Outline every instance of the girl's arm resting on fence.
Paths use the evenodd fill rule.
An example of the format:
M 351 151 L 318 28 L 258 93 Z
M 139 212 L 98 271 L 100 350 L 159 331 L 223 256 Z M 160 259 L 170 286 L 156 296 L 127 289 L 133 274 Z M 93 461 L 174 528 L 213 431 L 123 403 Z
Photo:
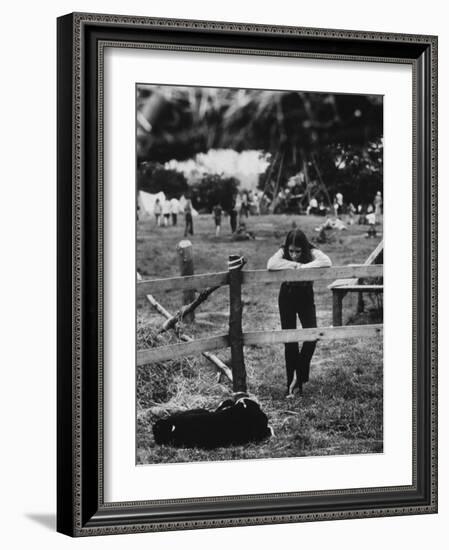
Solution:
M 267 270 L 272 271 L 288 269 L 296 269 L 301 266 L 299 263 L 292 261 L 284 259 L 283 255 L 284 255 L 283 249 L 281 248 L 268 260 L 267 265 Z
M 329 257 L 320 250 L 315 248 L 310 251 L 311 252 L 313 259 L 311 262 L 304 264 L 300 264 L 302 268 L 310 268 L 327 267 L 331 267 L 332 263 Z

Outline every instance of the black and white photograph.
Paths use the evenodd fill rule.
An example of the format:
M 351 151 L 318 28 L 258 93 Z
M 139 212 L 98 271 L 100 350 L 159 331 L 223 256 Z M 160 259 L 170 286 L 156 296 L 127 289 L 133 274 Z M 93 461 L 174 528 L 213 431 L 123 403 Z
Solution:
M 137 83 L 136 92 L 136 465 L 380 453 L 384 452 L 383 385 L 383 215 L 384 104 L 382 95 L 345 94 L 317 91 L 222 88 Z
M 439 0 L 404 4 L 381 0 L 367 6 L 355 0 L 321 2 L 168 0 L 157 3 L 140 0 L 79 3 L 62 0 L 57 3 L 7 3 L 3 29 L 2 104 L 2 330 L 1 363 L 5 376 L 2 397 L 2 545 L 5 549 L 86 550 L 172 550 L 276 550 L 281 544 L 329 550 L 388 550 L 397 540 L 405 550 L 444 549 L 449 519 L 449 441 L 448 358 L 449 259 L 444 252 L 449 166 L 444 160 L 448 146 L 449 42 L 445 4 Z

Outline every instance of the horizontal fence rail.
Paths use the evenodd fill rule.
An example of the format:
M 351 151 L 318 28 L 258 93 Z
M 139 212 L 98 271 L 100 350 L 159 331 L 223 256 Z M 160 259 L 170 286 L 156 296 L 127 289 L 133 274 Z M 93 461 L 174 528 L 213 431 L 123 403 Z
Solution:
M 374 265 L 360 265 L 310 268 L 274 271 L 260 270 L 248 270 L 242 271 L 242 284 L 279 283 L 290 281 L 311 281 L 357 277 L 383 277 L 383 264 Z M 217 286 L 224 286 L 229 284 L 229 271 L 216 273 L 195 275 L 183 277 L 177 277 L 162 279 L 145 280 L 137 282 L 137 294 L 139 298 L 159 291 L 180 290 L 199 290 L 203 288 Z
M 312 281 L 325 280 L 337 278 L 362 277 L 381 277 L 383 273 L 383 265 L 360 265 L 356 266 L 342 266 L 314 268 L 307 268 L 295 270 L 288 270 L 270 271 L 264 270 L 242 271 L 242 284 L 279 283 L 283 282 L 304 281 Z
M 181 290 L 199 290 L 206 287 L 223 286 L 228 285 L 228 271 L 209 274 L 201 274 L 189 276 L 160 279 L 137 281 L 137 297 L 143 297 L 149 294 L 153 294 L 158 291 Z
M 380 335 L 383 330 L 383 324 L 374 324 L 372 325 L 356 325 L 340 327 L 318 328 L 296 329 L 289 329 L 269 331 L 257 331 L 244 333 L 244 345 L 265 345 L 282 343 L 311 341 L 324 340 L 330 340 L 363 337 L 374 337 Z
M 229 347 L 230 343 L 228 334 L 223 334 L 217 336 L 195 340 L 191 342 L 175 344 L 142 350 L 137 351 L 137 367 L 151 362 L 163 361 L 199 354 L 209 351 Z
M 282 330 L 249 332 L 243 333 L 243 345 L 264 345 L 294 342 L 343 339 L 380 336 L 383 332 L 383 324 L 374 324 L 372 325 L 357 325 L 340 327 L 297 329 L 288 329 Z M 200 339 L 190 342 L 137 351 L 137 365 L 141 366 L 150 363 L 178 358 L 229 347 L 230 343 L 228 333 L 208 338 Z
M 331 291 L 344 292 L 352 291 L 363 292 L 378 293 L 382 293 L 384 289 L 384 285 L 372 285 L 366 284 L 368 285 L 356 284 L 345 284 L 347 285 L 341 284 L 343 285 L 336 285 L 331 287 Z

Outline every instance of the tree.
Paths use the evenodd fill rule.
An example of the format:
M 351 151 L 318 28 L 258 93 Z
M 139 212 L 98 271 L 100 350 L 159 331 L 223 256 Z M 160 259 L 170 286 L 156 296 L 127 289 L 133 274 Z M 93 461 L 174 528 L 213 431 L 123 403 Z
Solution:
M 368 204 L 372 202 L 377 191 L 382 190 L 383 184 L 383 145 L 382 140 L 377 140 L 364 145 L 353 145 L 333 144 L 326 147 L 317 155 L 323 178 L 329 182 L 328 189 L 332 195 L 339 191 L 344 194 L 345 202 L 357 204 Z
M 175 197 L 178 198 L 187 192 L 188 186 L 185 176 L 180 172 L 174 170 L 166 169 L 158 163 L 144 162 L 139 167 L 137 178 L 137 183 L 138 189 L 154 194 L 163 191 L 168 199 Z
M 138 113 L 151 112 L 138 128 L 138 158 L 152 157 L 162 161 L 172 159 L 183 160 L 212 148 L 231 148 L 237 151 L 255 149 L 270 153 L 273 160 L 273 169 L 267 172 L 267 180 L 264 189 L 270 197 L 276 198 L 278 191 L 285 186 L 289 178 L 303 171 L 305 178 L 305 186 L 309 188 L 313 176 L 309 175 L 309 168 L 316 164 L 315 171 L 320 174 L 325 185 L 334 186 L 334 180 L 329 178 L 331 172 L 320 165 L 322 161 L 329 162 L 329 167 L 338 159 L 341 151 L 357 150 L 363 159 L 371 154 L 368 149 L 371 143 L 377 143 L 383 138 L 383 97 L 371 95 L 343 94 L 291 91 L 279 91 L 215 88 L 188 88 L 164 86 L 143 88 L 141 93 L 148 96 L 139 98 Z M 360 165 L 360 185 L 363 178 L 379 182 L 375 171 L 369 170 L 369 162 Z M 334 159 L 322 158 L 332 153 L 336 155 Z M 153 96 L 164 97 L 164 101 L 156 101 Z M 352 164 L 354 172 L 350 175 L 355 177 L 356 164 Z M 343 173 L 332 173 L 339 177 Z
M 197 183 L 191 186 L 191 192 L 192 204 L 197 210 L 211 212 L 214 205 L 220 204 L 224 211 L 228 212 L 232 209 L 235 196 L 239 182 L 236 178 L 230 177 L 225 177 L 216 174 L 214 175 L 206 175 Z

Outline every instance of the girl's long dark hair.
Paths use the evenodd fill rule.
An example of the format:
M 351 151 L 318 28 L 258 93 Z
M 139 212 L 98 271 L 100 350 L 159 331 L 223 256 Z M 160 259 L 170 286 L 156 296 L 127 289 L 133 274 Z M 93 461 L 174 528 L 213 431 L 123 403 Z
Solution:
M 305 234 L 302 230 L 298 229 L 292 229 L 287 235 L 283 246 L 284 254 L 284 259 L 291 260 L 288 250 L 290 246 L 300 247 L 302 251 L 300 259 L 300 263 L 310 263 L 313 259 L 311 252 L 311 250 L 316 247 L 310 243 L 307 238 Z

